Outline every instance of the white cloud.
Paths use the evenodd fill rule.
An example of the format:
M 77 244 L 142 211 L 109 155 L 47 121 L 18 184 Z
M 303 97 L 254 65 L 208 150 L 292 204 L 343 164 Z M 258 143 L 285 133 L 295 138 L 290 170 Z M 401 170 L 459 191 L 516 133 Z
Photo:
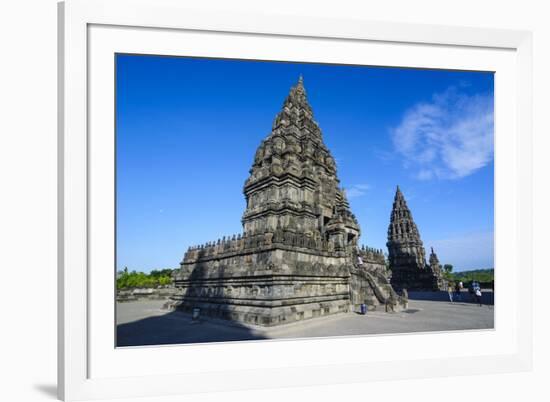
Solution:
M 347 189 L 346 190 L 346 195 L 348 199 L 351 198 L 356 198 L 361 196 L 365 194 L 371 187 L 367 184 L 358 184 L 351 186 L 351 188 Z
M 413 170 L 417 179 L 424 180 L 435 179 L 455 179 L 467 176 L 490 163 L 493 157 L 493 96 L 486 94 L 467 95 L 459 92 L 456 88 L 452 87 L 442 93 L 434 94 L 430 103 L 418 103 L 406 111 L 399 126 L 391 130 L 394 149 L 402 156 L 404 168 Z

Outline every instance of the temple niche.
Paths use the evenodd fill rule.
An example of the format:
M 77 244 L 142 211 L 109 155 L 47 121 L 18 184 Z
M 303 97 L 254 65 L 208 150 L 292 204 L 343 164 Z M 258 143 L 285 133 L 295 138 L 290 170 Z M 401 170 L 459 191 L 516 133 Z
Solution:
M 292 88 L 273 124 L 271 131 L 258 147 L 243 191 L 246 199 L 246 208 L 242 217 L 243 232 L 189 248 L 173 278 L 179 292 L 170 306 L 187 311 L 200 307 L 201 314 L 265 326 L 270 326 L 356 310 L 360 304 L 365 303 L 371 306 L 385 305 L 394 310 L 406 306 L 406 300 L 398 296 L 390 285 L 383 251 L 359 245 L 361 230 L 338 179 L 335 160 L 323 141 L 321 129 L 313 117 L 313 112 L 308 102 L 302 76 Z
M 432 251 L 430 258 L 430 265 L 426 264 L 425 252 L 418 228 L 413 219 L 412 214 L 399 187 L 397 187 L 392 209 L 388 231 L 388 240 L 387 244 L 389 264 L 391 271 L 391 283 L 395 290 L 400 291 L 404 289 L 411 290 L 438 290 L 444 287 L 440 265 L 436 254 Z

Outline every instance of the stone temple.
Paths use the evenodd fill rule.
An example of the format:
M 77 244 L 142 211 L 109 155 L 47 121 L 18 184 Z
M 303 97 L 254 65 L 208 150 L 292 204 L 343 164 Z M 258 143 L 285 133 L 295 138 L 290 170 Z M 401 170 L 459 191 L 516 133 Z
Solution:
M 388 258 L 391 271 L 391 283 L 394 289 L 399 291 L 403 289 L 412 290 L 438 290 L 445 287 L 441 275 L 441 267 L 436 254 L 432 251 L 429 265 L 426 264 L 425 250 L 417 227 L 413 219 L 412 214 L 400 189 L 397 186 L 388 231 Z
M 351 210 L 344 191 L 340 186 L 335 161 L 326 145 L 307 99 L 302 77 L 292 88 L 273 124 L 272 130 L 259 146 L 255 154 L 249 177 L 244 184 L 246 207 L 242 219 L 243 233 L 227 237 L 189 248 L 173 278 L 178 292 L 173 298 L 171 307 L 189 311 L 198 307 L 203 315 L 266 326 L 271 326 L 356 310 L 364 303 L 393 310 L 406 306 L 406 300 L 395 293 L 389 282 L 383 251 L 357 245 L 361 232 L 359 224 Z

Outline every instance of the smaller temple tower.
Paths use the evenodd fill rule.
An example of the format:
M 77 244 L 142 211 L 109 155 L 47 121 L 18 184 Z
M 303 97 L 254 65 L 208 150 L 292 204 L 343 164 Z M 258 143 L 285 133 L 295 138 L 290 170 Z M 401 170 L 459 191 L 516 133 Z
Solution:
M 441 290 L 445 290 L 447 285 L 447 281 L 443 278 L 442 271 L 442 265 L 441 265 L 436 253 L 434 251 L 433 247 L 431 247 L 431 252 L 429 258 L 429 267 L 433 274 L 433 275 L 437 277 L 438 281 L 438 288 Z
M 440 275 L 432 271 L 431 266 L 427 265 L 423 243 L 420 237 L 419 231 L 413 219 L 412 214 L 398 185 L 393 204 L 388 231 L 388 240 L 387 245 L 389 254 L 388 258 L 392 274 L 391 283 L 394 288 L 399 291 L 403 289 L 412 290 L 437 290 Z
M 434 273 L 439 274 L 441 273 L 442 267 L 440 263 L 436 253 L 434 251 L 433 247 L 431 247 L 431 252 L 429 258 L 429 265 L 431 269 Z

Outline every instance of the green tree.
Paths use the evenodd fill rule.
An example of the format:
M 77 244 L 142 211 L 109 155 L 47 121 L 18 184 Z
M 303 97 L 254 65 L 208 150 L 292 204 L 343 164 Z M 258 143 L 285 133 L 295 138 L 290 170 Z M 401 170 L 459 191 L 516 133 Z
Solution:
M 453 270 L 453 265 L 449 264 L 444 264 L 443 267 L 444 272 L 448 274 L 451 274 Z
M 138 288 L 150 288 L 160 286 L 164 286 L 173 282 L 171 276 L 173 271 L 172 269 L 152 270 L 149 274 L 134 271 L 128 272 L 127 266 L 123 271 L 119 272 L 116 283 L 117 289 Z

